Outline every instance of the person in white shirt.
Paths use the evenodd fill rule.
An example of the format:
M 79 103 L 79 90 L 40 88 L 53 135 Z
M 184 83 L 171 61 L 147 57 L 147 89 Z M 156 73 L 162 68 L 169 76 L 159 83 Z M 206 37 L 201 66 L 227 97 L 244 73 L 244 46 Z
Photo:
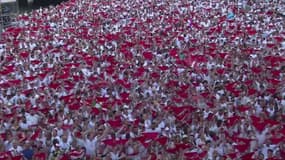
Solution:
M 62 135 L 59 141 L 59 143 L 61 150 L 65 151 L 66 153 L 69 149 L 70 150 L 71 145 L 72 141 L 73 140 L 69 140 L 67 135 Z
M 86 149 L 86 155 L 88 155 L 92 157 L 95 157 L 96 153 L 96 151 L 98 139 L 93 132 L 90 132 L 90 133 L 86 135 L 86 137 L 84 141 L 84 146 Z
M 33 109 L 32 109 L 30 113 L 26 112 L 25 115 L 26 121 L 27 119 L 27 124 L 30 126 L 37 125 L 40 117 L 39 118 L 39 114 L 38 116 Z
M 14 104 L 21 104 L 19 103 L 24 101 L 26 97 L 24 95 L 17 92 L 15 96 L 11 99 L 11 102 Z
M 27 122 L 26 117 L 24 117 L 20 120 L 19 127 L 23 130 L 27 130 L 29 128 L 29 124 Z
M 23 149 L 15 139 L 12 143 L 12 147 L 8 150 L 11 152 L 12 156 L 20 156 L 22 151 L 23 151 Z

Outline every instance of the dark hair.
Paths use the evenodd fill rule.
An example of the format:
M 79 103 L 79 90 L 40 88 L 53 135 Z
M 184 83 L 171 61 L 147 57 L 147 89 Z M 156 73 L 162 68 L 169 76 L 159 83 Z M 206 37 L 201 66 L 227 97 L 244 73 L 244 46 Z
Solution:
M 52 143 L 53 143 L 54 147 L 56 144 L 59 144 L 59 140 L 58 139 L 54 139 Z

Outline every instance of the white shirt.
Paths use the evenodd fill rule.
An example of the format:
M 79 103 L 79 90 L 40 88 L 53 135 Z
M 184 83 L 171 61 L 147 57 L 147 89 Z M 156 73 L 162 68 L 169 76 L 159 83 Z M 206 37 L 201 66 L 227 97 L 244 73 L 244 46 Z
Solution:
M 26 123 L 20 122 L 19 125 L 21 129 L 26 130 L 28 129 L 29 125 Z
M 67 150 L 71 147 L 69 142 L 67 141 L 68 142 L 63 142 L 61 139 L 59 144 L 61 149 L 63 150 Z
M 91 76 L 92 72 L 90 72 L 90 70 L 86 68 L 81 69 L 82 73 L 83 71 L 84 76 L 88 77 Z
M 249 97 L 245 96 L 241 99 L 241 104 L 244 105 L 250 102 L 251 100 Z
M 17 148 L 11 147 L 9 150 L 13 156 L 21 155 L 21 153 L 23 150 L 24 149 L 20 146 L 15 147 Z
M 214 160 L 213 155 L 213 154 L 215 150 L 213 147 L 210 147 L 207 155 L 207 159 L 210 160 Z
M 147 119 L 149 120 L 145 120 L 144 125 L 146 129 L 149 129 L 152 123 L 151 120 Z
M 113 160 L 120 160 L 120 158 L 119 153 L 110 152 L 111 158 Z
M 273 117 L 275 112 L 275 111 L 274 107 L 268 107 L 266 110 L 269 114 L 270 117 Z
M 97 137 L 96 137 L 92 140 L 91 140 L 87 138 L 86 139 L 84 142 L 84 146 L 86 149 L 86 153 L 87 155 L 91 155 L 92 156 L 96 154 L 95 152 L 97 143 Z
M 262 133 L 256 133 L 256 136 L 258 144 L 259 145 L 265 144 L 264 143 L 266 139 L 266 134 L 268 131 L 267 127 Z
M 27 123 L 29 126 L 33 125 L 37 125 L 38 124 L 39 116 L 35 114 L 33 115 L 29 114 L 31 113 L 26 113 L 25 115 L 27 122 Z

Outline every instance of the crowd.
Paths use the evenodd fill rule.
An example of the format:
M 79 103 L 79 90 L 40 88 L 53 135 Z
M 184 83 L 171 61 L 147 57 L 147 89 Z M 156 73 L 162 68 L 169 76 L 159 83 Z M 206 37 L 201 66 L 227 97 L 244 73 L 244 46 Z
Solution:
M 132 160 L 199 160 L 226 160 L 235 159 L 282 160 L 285 156 L 285 44 L 284 16 L 281 11 L 285 1 L 268 1 L 247 0 L 240 1 L 162 0 L 70 0 L 54 7 L 43 8 L 19 15 L 17 25 L 6 29 L 3 33 L 0 48 L 0 135 L 0 159 L 53 160 L 82 160 L 86 159 L 111 160 L 127 159 Z

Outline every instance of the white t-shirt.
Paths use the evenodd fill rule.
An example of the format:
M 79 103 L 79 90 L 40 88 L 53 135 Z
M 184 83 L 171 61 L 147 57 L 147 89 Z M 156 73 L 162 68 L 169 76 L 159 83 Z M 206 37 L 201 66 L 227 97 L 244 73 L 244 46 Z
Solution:
M 144 125 L 146 129 L 149 129 L 150 128 L 152 123 L 151 120 L 147 119 L 149 120 L 145 120 Z
M 17 148 L 11 147 L 9 150 L 13 156 L 17 156 L 22 154 L 21 153 L 23 150 L 24 149 L 20 146 L 15 147 Z
M 19 125 L 21 129 L 26 130 L 27 130 L 29 126 L 28 123 L 26 123 L 20 122 Z
M 66 151 L 67 149 L 68 151 L 71 146 L 70 145 L 70 142 L 69 144 L 67 140 L 67 142 L 63 142 L 61 139 L 59 144 L 61 149 Z
M 264 143 L 266 139 L 266 135 L 268 131 L 267 127 L 262 133 L 256 133 L 256 136 L 258 144 L 259 145 L 265 144 Z
M 38 124 L 39 116 L 35 114 L 33 115 L 29 114 L 31 113 L 26 113 L 25 115 L 27 122 L 27 123 L 29 126 L 33 125 L 37 125 Z
M 88 155 L 93 156 L 97 153 L 95 153 L 97 142 L 97 137 L 96 137 L 92 140 L 91 140 L 87 138 L 86 139 L 84 142 L 84 146 L 86 149 L 86 154 Z
M 110 158 L 113 160 L 120 160 L 120 156 L 119 153 L 110 152 Z

